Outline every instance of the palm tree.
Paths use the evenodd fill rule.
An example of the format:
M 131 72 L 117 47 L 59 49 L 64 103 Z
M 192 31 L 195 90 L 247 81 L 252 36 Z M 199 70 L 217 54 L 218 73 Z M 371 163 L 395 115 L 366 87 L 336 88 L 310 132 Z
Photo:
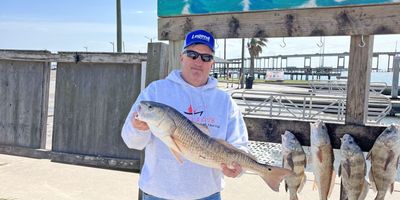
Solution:
M 250 55 L 250 68 L 249 75 L 254 78 L 254 62 L 255 58 L 259 56 L 260 53 L 262 53 L 262 47 L 265 47 L 268 40 L 265 38 L 251 38 L 251 40 L 247 43 L 247 47 Z

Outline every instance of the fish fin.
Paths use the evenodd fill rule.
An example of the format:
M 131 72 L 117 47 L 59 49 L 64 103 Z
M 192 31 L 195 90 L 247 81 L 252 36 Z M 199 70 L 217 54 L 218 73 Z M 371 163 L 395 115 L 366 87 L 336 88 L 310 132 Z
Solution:
M 320 146 L 319 148 L 318 146 L 317 157 L 319 162 L 322 163 L 323 159 L 323 151 Z
M 389 164 L 394 158 L 394 152 L 391 150 L 388 152 L 389 154 L 385 162 L 384 169 L 386 172 L 387 168 L 387 167 Z
M 348 177 L 352 176 L 351 175 L 351 169 L 350 165 L 349 160 L 346 160 L 343 164 L 342 162 L 342 166 L 347 174 Z
M 226 141 L 222 139 L 216 139 L 216 141 L 229 149 L 230 149 L 241 152 L 242 153 L 256 161 L 257 161 L 257 158 L 253 155 L 241 149 L 237 148 L 231 144 Z
M 364 176 L 364 178 L 367 174 L 367 165 L 365 161 L 365 159 L 363 165 L 364 165 L 363 170 L 364 168 L 364 174 L 363 172 Z
M 394 190 L 394 182 L 392 182 L 390 186 L 390 193 L 392 194 Z
M 171 147 L 170 150 L 173 155 L 177 161 L 181 164 L 183 164 L 183 160 L 181 154 L 173 149 Z
M 371 185 L 374 192 L 377 192 L 377 188 L 374 180 L 373 172 L 372 167 L 369 173 L 369 180 Z
M 293 174 L 293 172 L 287 169 L 279 167 L 276 167 L 265 165 L 267 169 L 262 171 L 259 174 L 261 177 L 267 184 L 271 189 L 277 192 L 279 191 L 279 187 L 280 183 L 285 177 Z
M 181 154 L 182 153 L 181 150 L 174 140 L 171 136 L 164 136 L 166 137 L 162 137 L 163 142 L 166 143 L 169 148 L 170 148 L 171 152 L 177 161 L 182 164 L 183 162 L 183 160 Z
M 364 182 L 362 190 L 359 196 L 358 200 L 364 200 L 366 197 L 369 190 L 369 184 L 364 178 Z
M 308 158 L 304 159 L 304 168 L 308 167 L 307 166 L 307 159 Z
M 192 123 L 200 130 L 207 135 L 211 136 L 210 135 L 210 132 L 207 126 L 205 125 L 194 122 Z
M 302 190 L 306 182 L 306 180 L 307 178 L 305 173 L 304 172 L 302 179 L 302 180 L 298 188 L 297 192 L 300 193 Z
M 175 141 L 174 138 L 169 135 L 162 137 L 161 139 L 168 147 L 173 149 L 178 152 L 181 152 L 181 150 Z
M 368 153 L 366 157 L 366 160 L 370 160 L 371 159 L 372 149 L 368 152 Z
M 330 186 L 328 194 L 327 198 L 328 197 L 329 198 L 331 196 L 335 183 L 336 174 L 334 170 L 333 169 L 331 179 Z
M 396 164 L 396 169 L 398 169 L 400 156 L 398 156 Z
M 289 153 L 286 158 L 288 166 L 290 167 L 290 170 L 294 170 L 294 169 L 293 154 L 291 153 Z

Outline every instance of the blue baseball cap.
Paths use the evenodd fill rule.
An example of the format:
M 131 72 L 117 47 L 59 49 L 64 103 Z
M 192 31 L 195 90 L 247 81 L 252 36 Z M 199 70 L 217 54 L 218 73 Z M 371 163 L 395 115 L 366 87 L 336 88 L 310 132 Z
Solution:
M 202 44 L 207 45 L 214 53 L 215 51 L 215 44 L 214 37 L 208 32 L 204 30 L 196 30 L 191 32 L 190 32 L 186 35 L 183 48 L 185 49 L 186 48 L 194 44 Z

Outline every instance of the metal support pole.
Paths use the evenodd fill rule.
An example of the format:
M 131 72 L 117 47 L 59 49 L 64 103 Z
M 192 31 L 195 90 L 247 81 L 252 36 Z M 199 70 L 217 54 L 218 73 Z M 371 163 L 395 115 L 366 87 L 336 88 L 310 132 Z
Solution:
M 400 65 L 400 56 L 398 55 L 393 57 L 393 72 L 392 87 L 391 94 L 392 98 L 398 98 L 398 93 L 399 75 L 400 69 L 399 71 Z
M 117 29 L 117 52 L 122 52 L 122 39 L 121 16 L 121 0 L 116 0 L 116 7 Z

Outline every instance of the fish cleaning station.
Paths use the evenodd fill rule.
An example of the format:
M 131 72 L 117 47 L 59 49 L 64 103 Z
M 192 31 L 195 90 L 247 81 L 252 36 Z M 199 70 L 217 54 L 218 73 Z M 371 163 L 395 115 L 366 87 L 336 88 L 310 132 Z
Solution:
M 370 81 L 373 52 L 374 35 L 383 34 L 400 34 L 400 28 L 400 3 L 387 4 L 357 5 L 342 7 L 333 7 L 275 10 L 251 12 L 218 13 L 208 14 L 173 16 L 167 17 L 163 16 L 159 18 L 159 40 L 168 40 L 170 45 L 158 44 L 153 45 L 161 45 L 154 52 L 158 52 L 161 58 L 168 53 L 169 58 L 159 63 L 168 63 L 169 69 L 164 71 L 164 77 L 167 71 L 171 71 L 173 66 L 179 66 L 178 57 L 185 34 L 193 29 L 204 29 L 211 32 L 217 38 L 255 38 L 321 36 L 335 36 L 346 35 L 351 37 L 349 57 L 347 92 L 345 99 L 344 123 L 326 123 L 332 146 L 336 149 L 340 149 L 341 139 L 345 133 L 351 134 L 364 152 L 370 151 L 376 139 L 388 126 L 366 125 L 367 118 Z M 281 143 L 281 135 L 286 131 L 292 132 L 303 146 L 310 146 L 310 121 L 296 120 L 288 120 L 276 118 L 245 117 L 250 140 Z M 347 199 L 342 189 L 340 200 Z M 153 77 L 153 81 L 162 77 Z
M 0 49 L 0 154 L 12 155 L 50 160 L 55 162 L 95 167 L 140 173 L 145 157 L 144 152 L 128 148 L 121 137 L 121 130 L 132 104 L 143 89 L 153 81 L 165 78 L 172 70 L 180 68 L 179 56 L 181 52 L 185 35 L 192 30 L 203 29 L 213 34 L 218 39 L 315 37 L 317 41 L 324 36 L 350 36 L 350 46 L 348 54 L 338 56 L 348 56 L 348 65 L 347 84 L 341 86 L 344 90 L 332 104 L 339 108 L 335 113 L 336 119 L 324 118 L 329 111 L 314 107 L 315 94 L 303 93 L 294 97 L 295 101 L 286 97 L 278 97 L 273 91 L 261 90 L 255 85 L 254 89 L 230 90 L 231 94 L 243 112 L 250 140 L 275 144 L 282 144 L 282 136 L 287 131 L 294 135 L 303 147 L 310 147 L 312 143 L 311 132 L 313 124 L 325 123 L 331 146 L 336 150 L 341 149 L 342 139 L 345 134 L 351 135 L 364 153 L 370 152 L 381 133 L 400 133 L 395 131 L 387 131 L 389 127 L 399 127 L 379 124 L 380 120 L 390 112 L 391 104 L 388 98 L 376 97 L 374 90 L 382 90 L 370 84 L 373 59 L 374 35 L 400 34 L 400 2 L 384 0 L 366 4 L 360 3 L 344 4 L 348 1 L 334 1 L 338 5 L 293 7 L 285 5 L 256 10 L 215 10 L 197 9 L 198 13 L 182 13 L 190 8 L 177 5 L 178 0 L 158 0 L 158 40 L 167 42 L 148 42 L 147 53 L 124 53 L 120 51 L 115 53 L 78 51 L 53 53 L 49 51 Z M 217 76 L 225 71 L 220 64 L 235 65 L 238 77 L 243 76 L 244 69 L 242 60 L 220 60 L 215 72 Z M 384 159 L 384 169 L 396 166 L 399 158 L 394 148 Z M 393 100 L 398 98 L 399 60 L 393 67 Z M 303 75 L 312 78 L 311 73 L 314 69 L 297 71 L 288 67 L 285 72 L 294 77 Z M 340 188 L 340 200 L 349 199 L 343 181 Z M 337 76 L 337 71 L 318 71 L 320 76 Z M 329 102 L 331 97 L 318 97 L 321 102 Z M 318 81 L 312 83 L 315 90 L 325 86 L 320 86 Z M 176 6 L 180 13 L 166 12 Z M 277 111 L 291 115 L 274 115 Z M 340 168 L 342 173 L 349 169 L 345 166 Z M 396 55 L 390 52 L 386 54 L 395 59 Z M 369 116 L 371 107 L 377 112 Z M 369 154 L 370 159 L 374 159 L 374 154 Z M 313 55 L 301 54 L 307 58 Z M 385 194 L 388 200 L 392 194 Z M 301 111 L 292 111 L 293 107 Z M 226 4 L 234 2 L 226 0 Z M 260 69 L 259 73 L 267 73 Z M 309 111 L 313 108 L 321 110 Z M 319 195 L 315 191 L 315 199 Z M 390 186 L 384 186 L 390 191 Z

